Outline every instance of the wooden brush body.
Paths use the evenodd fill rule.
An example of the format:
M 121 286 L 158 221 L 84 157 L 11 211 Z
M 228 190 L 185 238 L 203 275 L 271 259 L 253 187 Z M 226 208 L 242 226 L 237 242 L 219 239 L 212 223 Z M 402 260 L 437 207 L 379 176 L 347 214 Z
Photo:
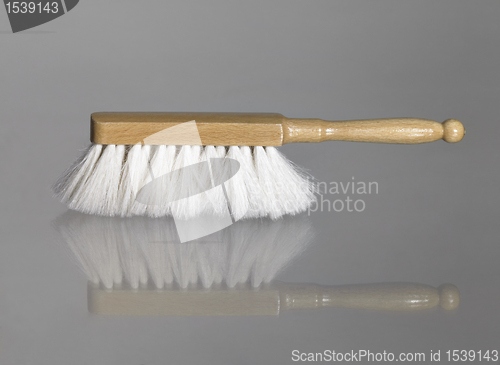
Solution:
M 459 121 L 450 119 L 442 123 L 424 119 L 408 118 L 379 119 L 348 121 L 326 121 L 318 119 L 290 119 L 276 113 L 212 113 L 178 112 L 98 112 L 91 115 L 91 141 L 96 144 L 133 145 L 137 144 L 158 145 L 204 145 L 227 146 L 280 146 L 287 143 L 310 142 L 319 142 L 331 140 L 365 142 L 409 144 L 424 143 L 443 139 L 448 142 L 459 142 L 465 133 L 463 126 Z M 193 136 L 193 128 L 171 128 L 193 120 L 196 124 L 196 131 L 200 136 Z

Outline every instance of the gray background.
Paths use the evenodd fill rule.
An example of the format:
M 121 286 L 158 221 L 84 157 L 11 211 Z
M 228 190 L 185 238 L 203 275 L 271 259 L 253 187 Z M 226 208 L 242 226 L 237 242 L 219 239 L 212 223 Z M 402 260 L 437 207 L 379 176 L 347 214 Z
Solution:
M 6 13 L 0 10 L 0 172 L 0 362 L 7 364 L 290 364 L 292 349 L 309 352 L 326 350 L 421 351 L 459 349 L 500 350 L 499 301 L 498 147 L 500 2 L 496 1 L 246 1 L 84 1 L 63 17 L 26 32 L 11 35 Z M 86 279 L 65 253 L 61 239 L 49 223 L 66 209 L 50 196 L 50 185 L 88 143 L 90 112 L 98 111 L 236 111 L 279 112 L 289 117 L 312 117 L 335 120 L 409 116 L 439 120 L 459 118 L 469 131 L 462 142 L 454 145 L 440 141 L 426 145 L 402 146 L 339 142 L 287 145 L 280 150 L 321 181 L 378 181 L 380 194 L 365 196 L 366 210 L 361 213 L 317 212 L 310 216 L 317 235 L 311 247 L 276 278 L 290 282 L 312 282 L 332 285 L 406 280 L 437 286 L 447 281 L 459 287 L 463 301 L 455 312 L 438 309 L 410 314 L 336 309 L 289 312 L 270 318 L 101 317 L 89 315 L 86 306 Z

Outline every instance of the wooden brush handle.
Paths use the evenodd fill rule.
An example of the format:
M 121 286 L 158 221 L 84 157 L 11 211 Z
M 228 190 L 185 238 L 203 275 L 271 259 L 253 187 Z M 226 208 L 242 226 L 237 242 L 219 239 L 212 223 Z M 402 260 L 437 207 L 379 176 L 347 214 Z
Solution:
M 368 284 L 332 286 L 285 284 L 280 289 L 281 309 L 307 309 L 325 307 L 338 307 L 377 310 L 404 311 L 410 311 L 431 308 L 439 304 L 444 309 L 455 309 L 458 305 L 460 296 L 457 287 L 451 284 L 444 284 L 437 288 L 424 284 L 410 283 L 382 283 L 378 284 Z
M 128 145 L 141 144 L 158 145 L 162 144 L 181 145 L 221 145 L 244 146 L 280 146 L 287 143 L 308 142 L 320 142 L 329 140 L 367 142 L 411 144 L 430 142 L 442 139 L 448 142 L 458 142 L 463 138 L 465 131 L 463 125 L 459 121 L 450 119 L 441 124 L 431 120 L 408 118 L 384 119 L 349 121 L 327 121 L 316 119 L 289 119 L 280 114 L 264 113 L 108 113 L 93 113 L 91 117 L 91 142 L 99 144 L 107 144 Z M 193 123 L 185 122 L 195 121 L 195 128 Z
M 414 144 L 432 142 L 441 139 L 452 143 L 461 141 L 466 131 L 459 120 L 449 119 L 442 123 L 430 120 L 411 118 L 394 118 L 392 119 L 382 119 L 347 121 L 326 121 L 315 119 L 290 119 L 284 122 L 285 131 L 283 144 L 299 142 L 318 142 L 334 140 L 343 141 L 386 143 L 403 144 Z

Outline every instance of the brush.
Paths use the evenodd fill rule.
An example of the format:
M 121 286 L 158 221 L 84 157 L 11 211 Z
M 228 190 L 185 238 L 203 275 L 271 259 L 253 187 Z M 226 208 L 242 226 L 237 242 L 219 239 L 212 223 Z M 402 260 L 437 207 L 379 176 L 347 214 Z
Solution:
M 223 216 L 229 207 L 233 220 L 244 218 L 267 217 L 277 219 L 287 214 L 294 215 L 305 211 L 315 200 L 314 189 L 309 176 L 283 156 L 275 147 L 288 143 L 319 142 L 330 140 L 345 141 L 411 144 L 430 142 L 442 139 L 448 142 L 459 142 L 465 134 L 463 124 L 451 118 L 442 123 L 424 119 L 404 118 L 348 121 L 327 121 L 316 119 L 288 119 L 280 114 L 250 113 L 94 113 L 91 117 L 91 145 L 55 184 L 53 189 L 56 196 L 71 209 L 90 214 L 106 216 L 124 216 L 143 215 L 153 217 L 171 216 L 186 220 L 205 215 Z

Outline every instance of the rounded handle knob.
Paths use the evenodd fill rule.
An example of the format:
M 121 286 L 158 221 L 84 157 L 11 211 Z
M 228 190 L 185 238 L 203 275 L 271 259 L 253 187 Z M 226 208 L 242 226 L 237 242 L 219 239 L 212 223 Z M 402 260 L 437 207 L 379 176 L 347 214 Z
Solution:
M 462 140 L 465 134 L 465 129 L 463 125 L 460 121 L 453 119 L 448 119 L 442 123 L 443 127 L 443 140 L 450 143 L 454 143 L 458 142 Z

